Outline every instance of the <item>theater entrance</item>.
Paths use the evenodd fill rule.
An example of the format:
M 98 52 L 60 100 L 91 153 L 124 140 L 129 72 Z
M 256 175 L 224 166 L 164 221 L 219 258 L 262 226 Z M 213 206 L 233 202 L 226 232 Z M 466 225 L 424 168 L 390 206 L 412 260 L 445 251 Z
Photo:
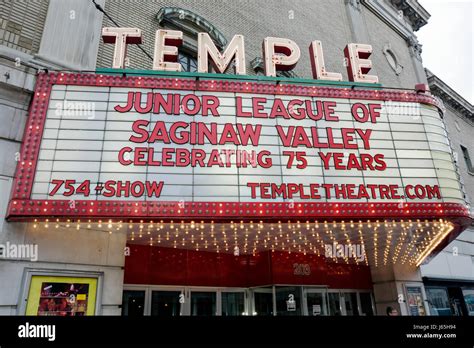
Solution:
M 328 315 L 327 298 L 327 287 L 320 287 L 285 285 L 274 285 L 276 286 L 256 287 L 250 289 L 251 293 L 250 305 L 252 309 L 251 315 L 260 316 L 297 316 L 306 315 L 315 316 Z
M 373 304 L 371 292 L 366 291 L 329 289 L 325 287 L 282 285 L 277 285 L 248 288 L 179 287 L 159 286 L 125 285 L 123 294 L 122 315 L 131 316 L 141 316 L 148 315 L 164 317 L 181 316 L 309 316 L 345 315 L 353 316 L 374 314 Z
M 162 317 L 183 316 L 235 316 L 246 315 L 248 311 L 247 304 L 248 294 L 248 290 L 237 288 L 186 287 L 127 285 L 124 288 L 122 306 L 122 315 L 131 316 L 140 316 L 149 315 Z
M 328 293 L 327 288 L 305 288 L 304 293 L 303 300 L 304 298 L 304 303 L 303 307 L 305 311 L 304 315 L 315 316 L 325 316 L 329 314 L 328 309 L 328 300 L 327 302 Z
M 372 284 L 369 266 L 362 264 L 349 264 L 333 262 L 320 255 L 266 250 L 252 254 L 236 255 L 232 253 L 220 253 L 174 248 L 129 244 L 130 254 L 125 261 L 124 284 L 122 311 L 123 315 L 137 316 L 150 315 L 163 317 L 178 316 L 315 316 L 338 315 L 373 315 L 372 293 Z

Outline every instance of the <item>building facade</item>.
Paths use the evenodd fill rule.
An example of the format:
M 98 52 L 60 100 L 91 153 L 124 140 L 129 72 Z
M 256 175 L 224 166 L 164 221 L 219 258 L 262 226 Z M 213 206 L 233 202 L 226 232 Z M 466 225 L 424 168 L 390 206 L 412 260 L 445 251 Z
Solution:
M 428 300 L 432 306 L 431 313 L 441 315 L 473 315 L 472 295 L 473 291 L 473 230 L 471 226 L 460 235 L 445 249 L 428 264 L 421 267 L 422 274 L 427 292 Z M 473 126 L 473 106 L 463 98 L 430 71 L 426 70 L 429 85 L 432 93 L 442 100 L 445 107 L 444 119 L 456 160 L 458 164 L 460 179 L 463 184 L 466 199 L 471 205 L 474 192 L 474 179 L 471 159 L 473 146 L 471 137 Z
M 474 151 L 472 140 L 472 106 L 434 76 L 425 73 L 420 56 L 421 46 L 414 33 L 428 21 L 429 15 L 416 1 L 193 1 L 105 1 L 44 0 L 40 1 L 5 1 L 0 6 L 0 88 L 2 127 L 0 199 L 0 242 L 5 246 L 30 245 L 34 257 L 6 257 L 0 261 L 0 272 L 5 285 L 0 291 L 0 314 L 22 315 L 49 312 L 67 313 L 72 301 L 64 301 L 64 308 L 54 309 L 48 295 L 74 294 L 74 311 L 87 315 L 384 315 L 388 306 L 395 307 L 403 315 L 472 314 L 472 260 L 473 250 L 472 227 L 458 236 L 468 220 L 462 207 L 450 210 L 450 204 L 467 206 L 474 186 L 468 154 Z M 56 82 L 48 98 L 61 102 L 63 118 L 67 98 L 82 93 L 96 96 L 94 108 L 70 120 L 65 129 L 58 125 L 55 131 L 69 131 L 65 147 L 80 148 L 78 135 L 101 115 L 100 102 L 109 102 L 112 87 L 136 91 L 141 78 L 151 74 L 156 30 L 182 30 L 184 38 L 177 58 L 182 67 L 182 75 L 152 75 L 152 78 L 207 79 L 196 73 L 198 60 L 198 33 L 206 32 L 221 52 L 237 33 L 245 37 L 247 83 L 292 84 L 309 84 L 312 77 L 310 57 L 304 50 L 313 40 L 322 40 L 326 71 L 341 72 L 343 81 L 349 81 L 344 47 L 351 42 L 371 44 L 372 74 L 378 76 L 381 88 L 414 90 L 416 84 L 429 84 L 433 94 L 440 97 L 446 108 L 443 119 L 454 151 L 439 158 L 428 157 L 433 167 L 425 182 L 456 174 L 456 179 L 446 180 L 443 188 L 447 212 L 435 208 L 432 215 L 413 208 L 413 221 L 404 217 L 405 202 L 393 199 L 400 215 L 379 212 L 376 218 L 342 222 L 336 206 L 308 222 L 293 215 L 269 216 L 265 223 L 239 214 L 228 220 L 213 218 L 211 213 L 196 211 L 185 220 L 164 215 L 154 221 L 126 210 L 112 219 L 97 210 L 92 219 L 31 213 L 14 206 L 22 194 L 18 181 L 28 180 L 28 146 L 34 146 L 27 136 L 34 112 L 42 108 L 40 87 Z M 294 70 L 279 72 L 276 79 L 265 79 L 261 43 L 265 37 L 290 38 L 302 49 L 301 57 Z M 274 248 L 270 240 L 281 234 L 280 246 L 292 233 L 303 240 L 311 235 L 322 245 L 363 243 L 364 237 L 371 242 L 370 255 L 361 262 L 344 262 L 308 250 L 292 236 L 294 248 Z M 114 45 L 102 42 L 101 28 L 117 26 L 142 29 L 143 44 L 128 46 L 124 70 L 117 75 L 109 69 L 114 55 Z M 190 195 L 185 182 L 176 182 L 173 198 L 181 209 L 200 192 L 202 197 L 212 194 L 232 203 L 232 189 L 203 171 L 201 187 L 193 181 Z M 440 138 L 444 137 L 443 122 L 435 111 L 439 103 L 421 109 L 436 119 L 432 124 L 415 115 L 399 129 L 436 126 Z M 435 244 L 431 232 L 445 224 L 441 219 L 453 219 L 453 229 Z M 457 236 L 454 240 L 428 264 L 422 267 L 408 258 L 433 255 Z M 53 173 L 61 158 L 43 158 L 43 171 Z M 213 248 L 214 232 L 221 228 L 228 233 L 218 244 L 224 249 Z M 232 66 L 223 75 L 208 75 L 212 79 L 233 82 Z M 422 240 L 418 254 L 411 250 L 406 235 Z M 414 181 L 423 170 L 406 169 L 408 183 Z M 49 199 L 39 183 L 32 191 L 42 199 Z M 45 127 L 46 131 L 55 143 L 53 151 L 59 152 L 53 128 Z M 368 88 L 365 84 L 349 83 L 343 86 L 354 90 Z M 376 180 L 388 184 L 396 180 L 382 174 Z M 91 88 L 86 76 L 95 72 L 95 85 Z M 80 166 L 70 170 L 85 174 L 93 171 Z M 436 137 L 425 140 L 429 149 L 435 147 Z M 247 228 L 254 244 L 247 249 Z M 198 248 L 194 239 L 210 242 Z M 400 134 L 399 140 L 408 146 L 409 139 Z M 388 152 L 398 150 L 393 139 Z M 429 228 L 425 231 L 412 226 L 424 224 Z M 456 159 L 457 167 L 451 165 L 451 155 Z M 334 233 L 335 239 L 322 237 Z M 419 95 L 430 95 L 418 89 Z M 406 152 L 418 150 L 407 147 Z

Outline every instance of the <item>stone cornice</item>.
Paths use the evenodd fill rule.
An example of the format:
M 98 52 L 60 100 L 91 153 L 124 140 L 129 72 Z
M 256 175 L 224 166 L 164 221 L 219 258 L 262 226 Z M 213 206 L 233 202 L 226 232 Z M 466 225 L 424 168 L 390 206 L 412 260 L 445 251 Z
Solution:
M 198 32 L 204 32 L 208 33 L 217 46 L 221 49 L 227 45 L 227 40 L 223 34 L 206 19 L 193 12 L 177 7 L 162 7 L 156 15 L 156 18 L 159 24 L 167 23 L 191 35 L 197 37 Z
M 426 24 L 430 16 L 428 12 L 415 0 L 389 0 L 385 1 L 375 0 L 360 0 L 360 2 L 390 26 L 405 39 L 409 39 L 414 34 L 412 33 Z M 348 1 L 352 4 L 354 1 Z M 356 4 L 360 3 L 356 0 Z
M 464 116 L 471 122 L 474 122 L 473 105 L 471 104 L 435 75 L 429 70 L 425 69 L 429 86 L 432 94 L 437 96 L 442 99 L 443 102 L 459 112 Z
M 419 30 L 423 26 L 427 24 L 429 17 L 430 19 L 430 14 L 419 4 L 417 0 L 390 0 L 391 4 L 399 10 L 403 11 L 403 15 L 407 18 L 411 24 L 414 31 Z

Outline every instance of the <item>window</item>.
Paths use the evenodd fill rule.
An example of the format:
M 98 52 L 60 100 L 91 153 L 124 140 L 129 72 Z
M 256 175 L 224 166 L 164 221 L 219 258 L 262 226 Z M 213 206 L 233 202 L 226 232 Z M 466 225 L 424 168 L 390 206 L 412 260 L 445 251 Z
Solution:
M 452 312 L 449 300 L 448 293 L 446 288 L 437 288 L 425 287 L 429 307 L 430 305 L 430 314 L 438 316 L 448 316 L 452 315 Z
M 178 60 L 182 67 L 182 71 L 187 72 L 197 72 L 197 60 L 193 55 L 181 52 L 180 51 L 178 58 Z
M 208 33 L 218 49 L 221 50 L 227 45 L 227 40 L 223 34 L 207 20 L 199 15 L 190 11 L 176 7 L 162 7 L 156 16 L 157 21 L 162 27 L 174 30 L 178 30 L 183 32 L 183 43 L 179 50 L 178 60 L 182 67 L 182 71 L 189 72 L 197 72 L 197 43 L 198 33 L 203 32 Z M 210 65 L 208 72 L 212 72 Z
M 463 155 L 467 168 L 470 173 L 474 174 L 474 168 L 471 161 L 468 150 L 467 148 L 461 145 L 460 145 Z
M 470 316 L 474 316 L 474 288 L 463 288 L 462 290 L 464 298 L 465 303 L 468 311 L 468 315 Z
M 400 75 L 403 69 L 403 66 L 399 64 L 399 59 L 398 59 L 396 54 L 395 53 L 392 49 L 390 43 L 387 43 L 383 48 L 383 53 L 389 65 L 393 70 L 397 76 Z

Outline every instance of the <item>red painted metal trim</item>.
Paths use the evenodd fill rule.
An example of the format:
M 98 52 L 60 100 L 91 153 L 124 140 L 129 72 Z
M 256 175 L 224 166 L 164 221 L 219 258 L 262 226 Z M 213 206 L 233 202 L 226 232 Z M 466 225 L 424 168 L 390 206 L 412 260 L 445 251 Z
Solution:
M 183 90 L 209 91 L 243 93 L 278 95 L 287 95 L 317 97 L 374 100 L 410 102 L 429 104 L 439 107 L 439 103 L 433 96 L 429 95 L 405 91 L 377 90 L 370 90 L 314 86 L 278 83 L 278 84 L 262 82 L 251 82 L 227 80 L 197 80 L 190 78 L 162 78 L 146 76 L 128 76 L 93 74 L 72 74 L 62 73 L 58 74 L 52 73 L 47 75 L 48 77 L 45 82 L 50 84 L 92 86 L 122 87 L 137 88 L 155 88 Z
M 28 120 L 26 122 L 20 154 L 20 158 L 17 166 L 12 189 L 12 199 L 29 199 L 32 190 L 41 141 L 43 133 L 52 85 L 46 74 L 39 74 L 37 78 L 34 95 L 30 107 Z
M 9 220 L 25 219 L 30 220 L 36 217 L 43 218 L 55 218 L 90 219 L 95 220 L 108 218 L 114 220 L 151 220 L 155 219 L 170 220 L 188 220 L 195 219 L 221 221 L 242 219 L 247 220 L 263 220 L 267 221 L 286 220 L 323 219 L 333 220 L 352 219 L 356 220 L 395 219 L 411 219 L 424 218 L 428 219 L 447 218 L 469 218 L 469 213 L 466 207 L 460 204 L 452 203 L 399 203 L 270 203 L 243 202 L 237 203 L 231 202 L 157 202 L 107 201 L 80 200 L 75 202 L 74 208 L 70 208 L 68 200 L 19 200 L 13 199 L 9 208 Z
M 75 201 L 75 208 L 70 208 L 67 200 L 31 200 L 32 188 L 49 101 L 51 89 L 54 84 L 68 85 L 120 87 L 232 92 L 259 94 L 285 94 L 299 96 L 304 96 L 374 100 L 386 100 L 423 103 L 437 106 L 437 101 L 431 96 L 409 92 L 353 89 L 327 87 L 273 84 L 260 82 L 245 82 L 221 80 L 197 80 L 185 78 L 167 78 L 69 73 L 38 74 L 36 86 L 23 139 L 20 158 L 14 179 L 11 198 L 7 216 L 9 220 L 31 220 L 37 217 L 83 218 L 96 219 L 104 218 L 127 219 L 198 219 L 215 220 L 238 219 L 262 219 L 271 220 L 287 218 L 292 219 L 308 218 L 333 219 L 422 218 L 469 217 L 467 209 L 460 204 L 446 203 L 407 203 L 400 207 L 398 203 L 298 203 L 264 203 L 246 202 L 242 203 L 196 202 L 181 203 L 175 202 L 113 201 Z
M 243 255 L 235 256 L 231 254 L 143 245 L 128 243 L 130 250 L 130 255 L 125 258 L 124 275 L 124 284 L 135 284 L 185 286 L 240 287 L 268 286 L 269 284 L 320 285 L 335 289 L 361 289 L 372 290 L 372 280 L 369 266 L 337 263 L 318 255 L 294 252 L 290 253 L 278 251 L 262 251 L 252 255 Z M 303 276 L 294 274 L 293 263 L 307 264 L 311 269 L 310 274 Z

